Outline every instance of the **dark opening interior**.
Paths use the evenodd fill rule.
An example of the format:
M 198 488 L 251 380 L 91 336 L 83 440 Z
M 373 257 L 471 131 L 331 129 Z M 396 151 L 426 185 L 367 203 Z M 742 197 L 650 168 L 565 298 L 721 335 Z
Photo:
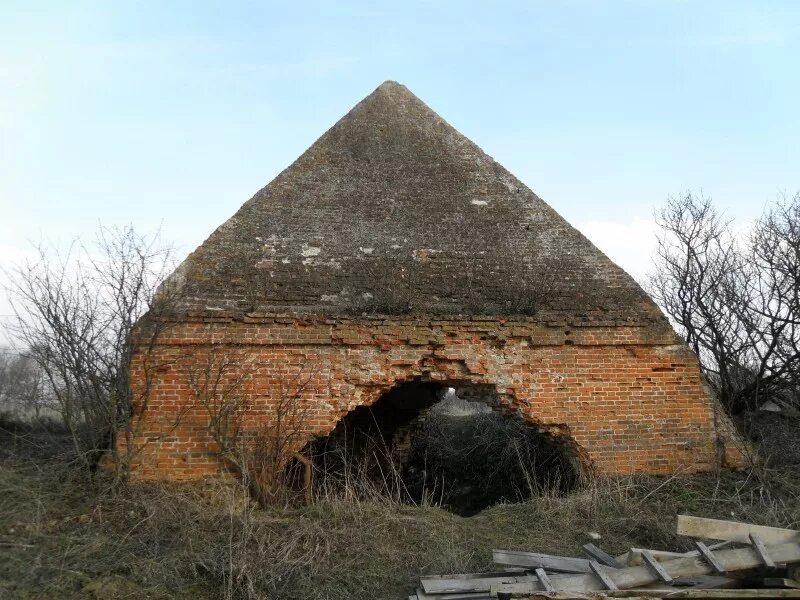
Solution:
M 369 407 L 359 407 L 347 414 L 330 434 L 309 444 L 304 453 L 314 461 L 314 494 L 351 494 L 367 497 L 371 494 L 390 494 L 399 501 L 412 504 L 437 504 L 459 515 L 471 516 L 496 503 L 520 501 L 545 491 L 567 490 L 576 484 L 578 472 L 577 458 L 568 439 L 546 433 L 519 417 L 499 410 L 498 396 L 493 386 L 447 382 L 410 381 L 395 386 Z

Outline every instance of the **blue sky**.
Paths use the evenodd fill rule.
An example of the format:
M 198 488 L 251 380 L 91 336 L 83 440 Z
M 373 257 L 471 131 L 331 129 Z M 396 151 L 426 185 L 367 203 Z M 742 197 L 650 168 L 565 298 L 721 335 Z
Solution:
M 26 1 L 2 0 L 0 7 L 0 260 L 6 265 L 24 255 L 30 240 L 64 241 L 92 234 L 98 224 L 133 224 L 143 231 L 159 228 L 185 255 L 358 101 L 386 78 L 400 81 L 515 174 L 637 277 L 647 268 L 653 210 L 668 196 L 690 189 L 710 195 L 734 218 L 752 220 L 771 199 L 800 190 L 800 2 L 705 2 L 638 0 L 611 2 L 224 2 Z M 0 315 L 9 311 L 0 296 Z

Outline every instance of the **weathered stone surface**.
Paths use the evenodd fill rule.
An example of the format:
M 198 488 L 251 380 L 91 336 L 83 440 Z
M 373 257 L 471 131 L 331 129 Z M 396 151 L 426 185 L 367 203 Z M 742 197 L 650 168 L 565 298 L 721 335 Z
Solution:
M 664 317 L 632 279 L 509 172 L 443 120 L 401 84 L 387 81 L 350 111 L 277 178 L 259 192 L 191 254 L 174 276 L 185 292 L 185 308 L 207 309 L 287 311 L 324 314 L 538 314 L 542 319 L 659 321 Z

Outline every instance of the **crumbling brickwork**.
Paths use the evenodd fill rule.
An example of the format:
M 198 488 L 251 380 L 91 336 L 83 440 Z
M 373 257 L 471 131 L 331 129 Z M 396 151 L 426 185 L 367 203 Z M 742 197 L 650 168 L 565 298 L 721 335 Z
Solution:
M 191 479 L 218 473 L 221 465 L 209 432 L 208 413 L 194 400 L 192 371 L 205 365 L 210 357 L 234 357 L 236 376 L 241 378 L 241 394 L 250 407 L 247 427 L 264 427 L 273 419 L 276 400 L 301 388 L 300 401 L 305 408 L 303 440 L 328 434 L 344 414 L 358 406 L 371 404 L 396 383 L 415 379 L 495 385 L 504 410 L 517 412 L 538 426 L 572 439 L 586 465 L 599 474 L 649 473 L 664 474 L 680 469 L 707 470 L 714 466 L 717 455 L 712 406 L 701 385 L 697 359 L 668 328 L 650 328 L 613 325 L 571 328 L 564 325 L 542 325 L 529 320 L 500 321 L 489 318 L 446 320 L 412 318 L 348 319 L 251 317 L 247 322 L 188 322 L 171 325 L 148 360 L 159 367 L 150 388 L 144 428 L 133 442 L 143 448 L 135 473 L 142 478 Z M 139 371 L 145 359 L 141 353 L 134 362 L 134 379 L 145 380 Z

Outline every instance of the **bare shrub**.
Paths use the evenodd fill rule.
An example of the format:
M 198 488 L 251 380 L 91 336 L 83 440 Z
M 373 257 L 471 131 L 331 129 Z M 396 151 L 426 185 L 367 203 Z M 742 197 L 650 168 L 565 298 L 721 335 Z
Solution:
M 311 443 L 307 452 L 311 455 L 312 463 L 315 472 L 313 489 L 315 499 L 331 502 L 342 501 L 357 504 L 368 502 L 377 502 L 394 505 L 415 504 L 416 500 L 407 488 L 403 476 L 403 464 L 394 447 L 377 432 L 352 432 L 347 426 L 338 427 L 331 435 Z
M 661 229 L 653 274 L 648 285 L 652 295 L 677 326 L 700 359 L 704 375 L 727 410 L 735 415 L 754 410 L 769 398 L 780 404 L 797 405 L 800 400 L 800 228 L 800 194 L 779 203 L 765 211 L 746 239 L 740 240 L 709 199 L 696 197 L 690 194 L 670 199 L 656 219 Z
M 132 411 L 135 404 L 140 408 L 139 416 L 146 410 L 149 393 L 147 381 L 136 394 L 129 384 L 129 366 L 135 341 L 142 353 L 149 353 L 163 327 L 159 317 L 171 307 L 171 290 L 159 286 L 172 267 L 171 252 L 154 236 L 140 236 L 132 227 L 116 228 L 101 227 L 94 245 L 88 246 L 75 242 L 66 253 L 44 245 L 37 246 L 37 258 L 17 266 L 10 274 L 10 293 L 16 317 L 12 330 L 18 342 L 43 373 L 60 418 L 70 434 L 76 456 L 86 466 L 93 468 L 103 451 L 110 450 L 122 477 L 126 477 L 134 444 L 124 444 L 125 456 L 121 456 L 117 439 L 120 434 L 132 440 L 140 423 Z M 145 317 L 149 317 L 147 326 L 134 331 L 135 324 Z M 153 364 L 145 360 L 145 373 L 151 373 Z
M 292 496 L 287 478 L 287 466 L 292 458 L 301 462 L 305 472 L 304 487 L 308 501 L 311 488 L 311 464 L 299 452 L 308 418 L 308 403 L 303 400 L 303 394 L 308 382 L 308 375 L 301 367 L 291 380 L 279 383 L 280 389 L 266 397 L 250 399 L 243 389 L 258 367 L 251 355 L 235 349 L 215 347 L 203 355 L 193 357 L 189 371 L 189 382 L 196 404 L 204 409 L 208 418 L 208 430 L 217 446 L 220 457 L 239 478 L 242 484 L 263 508 L 287 502 Z

